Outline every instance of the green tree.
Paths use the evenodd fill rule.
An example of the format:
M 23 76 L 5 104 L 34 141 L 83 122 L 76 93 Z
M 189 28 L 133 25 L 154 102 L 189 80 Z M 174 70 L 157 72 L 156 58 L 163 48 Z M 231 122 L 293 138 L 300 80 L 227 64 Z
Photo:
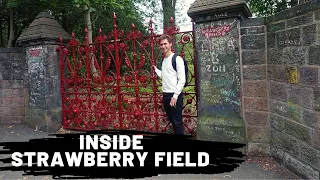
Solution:
M 265 16 L 269 16 L 273 14 L 284 10 L 294 6 L 298 4 L 298 0 L 248 0 L 248 5 L 250 8 L 253 14 L 260 17 Z
M 182 17 L 180 13 L 180 11 L 185 3 L 185 1 L 181 0 L 134 0 L 134 3 L 138 5 L 136 6 L 140 6 L 144 7 L 140 9 L 140 12 L 144 17 L 156 19 L 159 21 L 162 21 L 160 27 L 156 27 L 157 30 L 161 29 L 165 27 L 169 26 L 171 17 L 173 18 L 175 22 L 173 23 L 177 23 L 177 21 L 176 17 Z M 181 19 L 182 22 L 185 19 Z M 181 6 L 176 6 L 179 4 Z
M 93 35 L 97 34 L 98 28 L 102 28 L 105 33 L 113 29 L 113 12 L 117 14 L 118 23 L 118 28 L 130 27 L 131 23 L 135 24 L 137 28 L 146 29 L 143 25 L 142 20 L 136 10 L 136 9 L 130 0 L 125 0 L 115 1 L 111 0 L 105 1 L 93 1 L 86 5 L 88 6 L 90 15 L 90 21 L 84 21 L 86 16 L 82 8 L 85 6 L 84 1 L 66 0 L 2 0 L 0 3 L 0 20 L 1 24 L 0 33 L 0 47 L 9 46 L 14 46 L 16 40 L 24 29 L 27 28 L 38 14 L 43 11 L 49 11 L 68 33 L 75 32 L 77 36 L 83 39 L 84 31 L 84 27 L 88 27 L 88 23 L 91 24 L 91 29 L 94 29 Z M 104 3 L 104 5 L 98 4 L 100 3 Z M 10 15 L 11 9 L 13 13 Z M 10 27 L 10 21 L 12 25 Z

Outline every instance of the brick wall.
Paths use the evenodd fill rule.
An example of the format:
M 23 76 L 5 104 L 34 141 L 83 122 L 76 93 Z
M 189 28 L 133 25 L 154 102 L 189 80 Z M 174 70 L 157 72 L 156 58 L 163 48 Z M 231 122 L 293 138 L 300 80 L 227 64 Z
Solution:
M 241 26 L 241 30 L 243 73 L 244 82 L 243 87 L 243 101 L 244 119 L 246 123 L 248 146 L 248 154 L 262 155 L 269 154 L 292 171 L 304 178 L 311 179 L 319 179 L 320 163 L 320 83 L 319 79 L 320 61 L 320 0 L 314 0 L 266 18 L 250 19 L 242 20 Z
M 23 123 L 25 119 L 26 114 L 26 110 L 28 98 L 27 73 L 27 65 L 25 59 L 25 52 L 23 48 L 0 48 L 0 124 L 12 124 Z

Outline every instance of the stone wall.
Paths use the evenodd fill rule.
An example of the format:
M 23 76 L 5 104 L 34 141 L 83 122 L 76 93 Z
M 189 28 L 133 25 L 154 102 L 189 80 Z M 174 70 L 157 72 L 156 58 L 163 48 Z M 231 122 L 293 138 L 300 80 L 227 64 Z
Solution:
M 28 102 L 28 79 L 27 64 L 25 58 L 25 50 L 22 48 L 0 48 L 0 124 L 6 124 L 4 125 L 23 123 L 25 119 L 26 115 L 26 109 Z
M 320 121 L 319 117 L 320 113 L 320 90 L 319 86 L 320 50 L 320 1 L 316 0 L 300 5 L 267 18 L 249 19 L 242 20 L 241 27 L 242 54 L 244 83 L 243 88 L 243 99 L 244 117 L 247 129 L 248 150 L 248 154 L 269 154 L 292 171 L 304 178 L 313 179 L 319 179 L 320 163 Z
M 268 120 L 268 99 L 267 66 L 266 59 L 267 53 L 266 49 L 267 45 L 266 39 L 267 39 L 266 35 L 265 18 L 260 18 L 258 19 L 245 19 L 241 20 L 241 27 L 240 31 L 241 37 L 241 51 L 243 75 L 242 99 L 243 119 L 245 120 L 247 136 L 247 152 L 251 155 L 268 155 L 270 150 L 270 124 Z

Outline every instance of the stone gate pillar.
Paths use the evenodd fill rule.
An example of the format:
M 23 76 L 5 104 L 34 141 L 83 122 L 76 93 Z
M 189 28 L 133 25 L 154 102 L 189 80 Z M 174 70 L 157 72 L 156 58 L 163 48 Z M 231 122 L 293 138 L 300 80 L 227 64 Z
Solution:
M 188 11 L 188 15 L 192 18 L 195 23 L 194 29 L 195 33 L 195 38 L 197 61 L 198 95 L 198 109 L 197 138 L 203 140 L 226 142 L 232 142 L 245 143 L 245 125 L 242 118 L 241 103 L 241 90 L 242 78 L 241 59 L 239 51 L 240 38 L 240 19 L 249 17 L 251 14 L 246 4 L 245 0 L 195 0 Z
M 59 67 L 59 56 L 56 50 L 59 45 L 59 38 L 70 39 L 71 37 L 51 15 L 47 12 L 41 12 L 35 19 L 26 30 L 23 31 L 17 41 L 18 45 L 26 48 L 26 59 L 28 67 L 29 100 L 28 102 L 26 122 L 38 129 L 49 132 L 54 132 L 59 129 L 62 125 L 61 102 Z

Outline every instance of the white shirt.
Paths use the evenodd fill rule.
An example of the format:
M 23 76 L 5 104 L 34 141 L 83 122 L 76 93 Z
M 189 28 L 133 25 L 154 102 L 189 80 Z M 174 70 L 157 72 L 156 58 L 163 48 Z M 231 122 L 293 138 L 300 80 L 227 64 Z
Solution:
M 176 67 L 177 71 L 174 70 L 172 64 L 172 58 L 174 54 L 173 52 L 169 57 L 163 59 L 162 66 L 162 71 L 156 68 L 155 67 L 155 71 L 157 74 L 162 80 L 162 91 L 168 93 L 174 93 L 173 97 L 174 97 L 176 100 L 182 91 L 186 82 L 185 71 L 184 63 L 183 59 L 179 56 L 177 56 L 176 61 Z

